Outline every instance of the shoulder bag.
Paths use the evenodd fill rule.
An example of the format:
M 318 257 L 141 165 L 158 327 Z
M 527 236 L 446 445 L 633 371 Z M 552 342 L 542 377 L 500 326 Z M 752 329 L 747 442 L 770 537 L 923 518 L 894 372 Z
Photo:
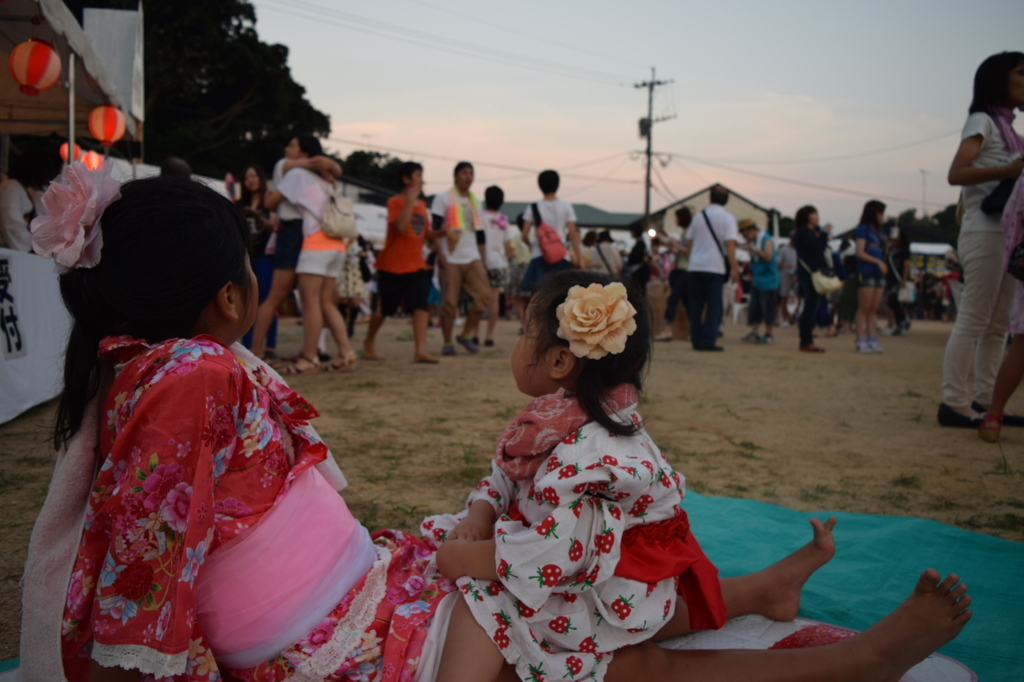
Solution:
M 802 259 L 798 259 L 800 264 L 810 275 L 812 280 L 812 284 L 816 292 L 823 295 L 831 293 L 841 288 L 843 284 L 839 278 L 825 269 L 815 271 L 810 269 Z
M 321 229 L 326 236 L 335 239 L 358 240 L 358 230 L 352 201 L 341 194 L 342 190 L 340 184 L 336 184 L 328 190 L 328 198 L 323 210 L 320 222 Z
M 553 227 L 542 220 L 537 203 L 532 203 L 531 208 L 533 217 L 536 225 L 537 239 L 544 261 L 550 265 L 555 264 L 565 259 L 567 253 L 564 241 L 559 236 L 557 232 Z
M 706 226 L 713 238 L 723 259 L 725 272 L 724 276 L 726 280 L 729 280 L 731 272 L 731 264 L 713 227 L 706 213 L 706 209 L 701 212 L 705 220 Z

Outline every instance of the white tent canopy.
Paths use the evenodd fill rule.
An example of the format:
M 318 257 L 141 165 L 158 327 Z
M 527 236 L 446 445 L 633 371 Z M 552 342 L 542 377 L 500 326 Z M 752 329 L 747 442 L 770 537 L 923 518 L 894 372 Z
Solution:
M 3 0 L 0 4 L 0 57 L 6 62 L 13 48 L 31 37 L 48 42 L 58 51 L 62 65 L 62 75 L 57 85 L 35 96 L 22 93 L 17 82 L 7 73 L 0 74 L 0 133 L 68 136 L 69 90 L 73 88 L 74 97 L 69 99 L 74 111 L 76 137 L 90 137 L 87 121 L 92 108 L 105 104 L 113 105 L 125 114 L 127 135 L 136 139 L 140 132 L 138 122 L 142 117 L 131 113 L 131 102 L 125 102 L 108 76 L 103 62 L 93 46 L 93 42 L 61 0 Z

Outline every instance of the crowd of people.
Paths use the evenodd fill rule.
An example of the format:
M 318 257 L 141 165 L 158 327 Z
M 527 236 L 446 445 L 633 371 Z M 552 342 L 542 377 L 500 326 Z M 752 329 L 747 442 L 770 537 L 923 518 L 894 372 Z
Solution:
M 358 239 L 328 235 L 327 215 L 341 171 L 311 136 L 296 135 L 273 171 L 274 189 L 258 168 L 246 169 L 237 206 L 198 182 L 169 175 L 122 184 L 72 163 L 40 199 L 47 212 L 31 222 L 33 248 L 57 263 L 61 293 L 73 320 L 53 439 L 62 454 L 32 537 L 25 573 L 21 663 L 24 680 L 478 679 L 737 680 L 895 680 L 958 634 L 972 616 L 966 586 L 929 568 L 896 611 L 866 631 L 816 647 L 759 651 L 668 651 L 655 641 L 719 627 L 729 618 L 753 613 L 784 621 L 796 617 L 804 582 L 834 556 L 833 519 L 812 521 L 813 540 L 781 561 L 751 574 L 724 579 L 703 553 L 681 503 L 684 479 L 661 454 L 637 412 L 655 334 L 646 287 L 661 276 L 686 308 L 694 351 L 717 351 L 727 286 L 744 280 L 736 253 L 749 253 L 749 343 L 772 343 L 784 277 L 801 290 L 800 352 L 823 353 L 813 339 L 824 297 L 841 289 L 839 255 L 827 252 L 830 232 L 812 205 L 799 208 L 789 246 L 780 247 L 752 221 L 737 221 L 726 209 L 729 193 L 712 187 L 707 210 L 675 214 L 685 239 L 660 237 L 653 254 L 640 234 L 624 259 L 604 233 L 580 238 L 572 205 L 558 198 L 559 174 L 546 170 L 537 177 L 542 197 L 525 211 L 518 240 L 499 212 L 504 196 L 496 186 L 475 197 L 471 163 L 455 166 L 452 188 L 424 201 L 422 166 L 406 162 L 399 172 L 403 190 L 388 202 L 388 237 L 376 259 L 377 289 L 363 357 L 377 359 L 375 340 L 385 319 L 404 307 L 413 320 L 415 362 L 438 363 L 425 347 L 431 300 L 438 304 L 444 356 L 476 351 L 484 311 L 494 311 L 495 291 L 513 285 L 523 331 L 510 352 L 512 378 L 529 401 L 499 436 L 489 475 L 474 486 L 461 513 L 425 518 L 419 538 L 392 529 L 370 533 L 349 512 L 339 493 L 347 484 L 327 446 L 310 425 L 317 411 L 263 360 L 276 310 L 297 286 L 303 310 L 303 348 L 283 373 L 350 369 L 355 361 L 346 317 L 362 280 Z M 977 427 L 988 438 L 1011 420 L 1001 412 L 1024 370 L 1024 286 L 1005 273 L 1024 235 L 1024 182 L 1012 186 L 998 233 L 982 207 L 997 181 L 1021 177 L 1024 147 L 1003 112 L 1024 106 L 1024 53 L 1005 53 L 985 61 L 949 181 L 965 186 L 961 304 L 945 357 L 941 424 Z M 885 233 L 883 203 L 868 201 L 853 239 L 854 350 L 880 353 L 877 316 L 888 286 L 907 284 L 906 240 Z M 325 326 L 338 353 L 321 361 L 318 345 Z M 461 292 L 469 296 L 463 327 L 455 332 Z M 1011 303 L 1013 342 L 1004 353 Z M 974 403 L 965 377 L 974 362 Z M 236 343 L 252 329 L 251 351 Z

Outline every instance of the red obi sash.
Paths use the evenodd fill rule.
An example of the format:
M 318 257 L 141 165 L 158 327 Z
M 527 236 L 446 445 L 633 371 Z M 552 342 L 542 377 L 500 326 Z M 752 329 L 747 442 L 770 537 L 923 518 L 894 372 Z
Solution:
M 678 575 L 677 593 L 684 599 L 689 611 L 690 627 L 695 630 L 711 630 L 720 628 L 726 622 L 726 609 L 716 567 L 705 555 L 691 532 L 687 514 L 678 508 L 676 516 L 665 521 L 631 527 L 624 532 L 621 543 L 621 556 L 615 570 L 617 576 L 652 584 Z

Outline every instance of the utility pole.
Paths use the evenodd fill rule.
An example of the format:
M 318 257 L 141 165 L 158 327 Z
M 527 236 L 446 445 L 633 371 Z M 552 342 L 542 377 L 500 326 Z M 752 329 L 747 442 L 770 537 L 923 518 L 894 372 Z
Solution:
M 919 169 L 922 176 L 922 219 L 925 220 L 927 219 L 926 191 L 926 177 L 930 172 L 924 169 Z
M 650 230 L 650 205 L 651 183 L 652 141 L 652 129 L 654 123 L 665 121 L 676 117 L 675 115 L 663 117 L 657 119 L 653 119 L 653 95 L 655 87 L 672 83 L 672 80 L 658 81 L 655 77 L 655 68 L 651 67 L 651 80 L 644 82 L 633 84 L 636 89 L 644 88 L 648 89 L 648 110 L 646 118 L 641 118 L 639 122 L 639 130 L 641 138 L 646 138 L 646 166 L 644 223 L 645 231 Z

